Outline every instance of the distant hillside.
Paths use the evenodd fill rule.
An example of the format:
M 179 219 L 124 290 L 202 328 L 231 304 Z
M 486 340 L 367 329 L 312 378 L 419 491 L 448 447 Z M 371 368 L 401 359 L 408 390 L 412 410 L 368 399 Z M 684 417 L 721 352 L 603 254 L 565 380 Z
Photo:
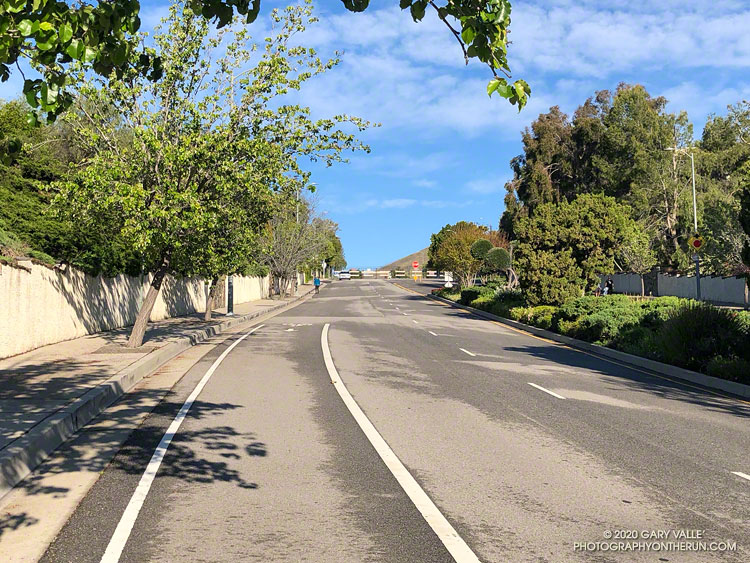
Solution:
M 419 264 L 420 270 L 427 262 L 428 247 L 419 251 L 404 257 L 378 269 L 387 271 L 394 270 L 402 270 L 411 269 L 412 262 L 416 260 Z

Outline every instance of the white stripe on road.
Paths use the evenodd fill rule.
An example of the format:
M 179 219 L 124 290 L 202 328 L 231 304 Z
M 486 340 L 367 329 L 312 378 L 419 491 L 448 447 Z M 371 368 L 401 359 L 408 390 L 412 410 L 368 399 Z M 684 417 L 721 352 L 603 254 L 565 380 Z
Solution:
M 412 320 L 413 323 L 418 324 L 418 321 L 416 320 Z
M 565 397 L 546 389 L 536 384 L 529 382 L 528 383 L 529 385 L 538 389 L 555 397 L 561 399 L 565 399 Z
M 458 348 L 462 351 L 470 356 L 474 357 L 477 355 L 465 349 L 461 348 Z
M 740 472 L 730 472 L 733 473 L 733 474 L 745 479 L 750 480 L 750 475 Z
M 102 563 L 117 563 L 128 540 L 135 522 L 142 507 L 168 448 L 191 407 L 217 368 L 231 351 L 244 339 L 265 325 L 259 325 L 248 332 L 229 346 L 214 362 L 199 382 L 182 406 L 160 441 L 139 483 L 124 512 L 101 560 Z
M 437 334 L 432 331 L 428 331 L 431 335 L 435 336 L 439 336 Z
M 346 406 L 366 436 L 388 468 L 419 511 L 457 563 L 480 563 L 478 558 L 443 515 L 401 462 L 366 416 L 349 392 L 340 377 L 333 362 L 328 342 L 328 333 L 330 324 L 325 323 L 321 336 L 321 343 L 325 364 L 331 380 Z

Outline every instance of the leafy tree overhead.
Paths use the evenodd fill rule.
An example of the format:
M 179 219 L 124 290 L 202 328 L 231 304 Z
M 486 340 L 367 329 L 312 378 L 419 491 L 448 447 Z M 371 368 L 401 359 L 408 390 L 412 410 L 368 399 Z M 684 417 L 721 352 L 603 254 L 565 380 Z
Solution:
M 67 87 L 72 76 L 69 71 L 71 62 L 79 62 L 104 78 L 114 73 L 120 79 L 134 71 L 153 80 L 159 80 L 164 74 L 164 62 L 159 53 L 138 43 L 136 35 L 140 28 L 140 3 L 136 0 L 111 0 L 86 3 L 43 0 L 1 0 L 0 5 L 0 80 L 5 81 L 9 78 L 12 66 L 24 59 L 41 72 L 41 78 L 25 78 L 23 92 L 30 105 L 52 120 L 72 104 L 73 98 Z M 511 83 L 507 52 L 511 7 L 510 0 L 492 0 L 485 2 L 469 0 L 400 0 L 400 8 L 408 9 L 414 21 L 421 21 L 429 11 L 442 21 L 460 45 L 466 62 L 473 57 L 487 65 L 493 76 L 487 87 L 488 96 L 497 93 L 522 109 L 531 93 L 528 84 L 521 79 Z M 215 22 L 220 29 L 230 24 L 237 14 L 247 23 L 253 22 L 259 14 L 261 0 L 190 0 L 186 2 L 198 16 Z M 348 10 L 358 12 L 366 10 L 370 0 L 342 0 Z M 21 147 L 14 141 L 6 150 L 14 153 Z M 32 113 L 29 119 L 36 120 L 36 114 Z
M 60 214 L 84 224 L 105 224 L 125 238 L 142 255 L 145 269 L 154 273 L 151 285 L 130 336 L 129 346 L 141 345 L 150 314 L 166 273 L 208 276 L 233 273 L 242 268 L 254 244 L 253 237 L 270 217 L 271 190 L 282 194 L 295 193 L 306 184 L 309 176 L 300 166 L 300 158 L 320 159 L 328 164 L 343 160 L 342 151 L 364 149 L 353 134 L 340 130 L 342 122 L 361 130 L 369 124 L 357 118 L 348 116 L 311 120 L 308 108 L 284 104 L 277 98 L 291 89 L 300 89 L 306 80 L 335 66 L 337 60 L 321 61 L 311 49 L 291 44 L 292 38 L 314 20 L 310 5 L 287 8 L 284 12 L 272 12 L 276 33 L 266 40 L 258 60 L 252 65 L 255 49 L 245 28 L 232 25 L 212 34 L 206 20 L 177 2 L 171 6 L 167 28 L 158 30 L 154 39 L 165 77 L 154 83 L 134 69 L 108 81 L 95 76 L 77 81 L 78 105 L 65 118 L 78 135 L 77 140 L 88 155 L 72 180 L 60 184 L 55 203 Z

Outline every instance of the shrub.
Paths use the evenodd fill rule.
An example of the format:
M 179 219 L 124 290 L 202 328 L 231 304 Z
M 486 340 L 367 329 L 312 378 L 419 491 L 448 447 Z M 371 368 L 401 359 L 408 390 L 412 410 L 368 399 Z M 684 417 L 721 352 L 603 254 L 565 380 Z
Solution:
M 612 343 L 612 347 L 624 352 L 653 359 L 660 359 L 657 335 L 653 329 L 643 326 L 635 326 L 620 331 L 619 337 Z
M 530 308 L 524 307 L 514 307 L 509 310 L 508 318 L 509 318 L 515 321 L 522 322 L 526 322 Z
M 485 260 L 489 251 L 493 248 L 493 244 L 489 240 L 485 239 L 478 239 L 472 244 L 470 248 L 470 252 L 473 257 L 478 260 Z
M 465 305 L 470 305 L 472 301 L 476 300 L 480 295 L 480 289 L 476 287 L 472 287 L 461 290 L 461 296 L 459 302 Z
M 716 356 L 710 360 L 707 366 L 707 373 L 712 376 L 741 383 L 750 384 L 750 361 L 743 358 L 726 358 L 722 356 Z
M 671 296 L 655 298 L 647 301 L 639 302 L 644 313 L 643 318 L 643 324 L 653 327 L 658 327 L 669 318 L 675 309 L 679 308 L 681 304 L 685 303 L 687 300 Z
M 553 316 L 557 311 L 557 307 L 546 305 L 530 308 L 528 316 L 528 322 L 533 325 L 543 329 L 551 329 L 552 325 Z
M 717 356 L 729 359 L 747 357 L 749 340 L 743 321 L 736 312 L 697 302 L 686 302 L 674 311 L 670 317 L 660 328 L 658 341 L 663 359 L 672 364 L 689 369 L 706 372 L 709 364 Z
M 489 250 L 486 255 L 486 261 L 489 267 L 493 271 L 498 271 L 507 270 L 510 266 L 510 255 L 506 249 L 500 247 L 496 247 Z
M 27 254 L 30 257 L 40 261 L 48 265 L 55 265 L 56 263 L 55 259 L 49 255 L 43 252 L 35 250 L 29 250 Z

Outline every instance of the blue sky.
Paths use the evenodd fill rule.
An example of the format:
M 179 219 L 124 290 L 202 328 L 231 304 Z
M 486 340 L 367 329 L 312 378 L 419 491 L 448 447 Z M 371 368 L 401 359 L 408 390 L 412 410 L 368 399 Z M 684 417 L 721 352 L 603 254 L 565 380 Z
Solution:
M 525 78 L 533 88 L 530 103 L 521 113 L 502 99 L 486 97 L 487 69 L 476 63 L 465 67 L 459 46 L 442 23 L 430 14 L 418 25 L 399 9 L 397 0 L 375 0 L 364 14 L 348 13 L 339 0 L 316 0 L 320 22 L 307 32 L 302 42 L 319 49 L 322 54 L 343 51 L 342 63 L 334 70 L 309 82 L 300 100 L 321 117 L 347 112 L 383 124 L 361 136 L 373 148 L 370 154 L 355 154 L 348 163 L 328 169 L 312 165 L 319 210 L 338 223 L 350 267 L 377 267 L 427 246 L 430 234 L 448 223 L 465 220 L 496 226 L 503 209 L 504 184 L 510 177 L 509 160 L 521 151 L 520 132 L 541 112 L 556 104 L 569 114 L 597 90 L 615 88 L 619 82 L 641 83 L 653 94 L 668 97 L 671 111 L 687 110 L 699 136 L 708 113 L 725 113 L 727 105 L 750 97 L 750 4 L 746 1 L 632 1 L 554 0 L 513 3 L 509 60 L 515 77 Z M 167 2 L 142 2 L 143 28 L 151 28 L 165 12 Z M 261 14 L 255 25 L 259 40 L 268 24 L 268 11 L 284 2 L 263 0 Z M 0 97 L 8 99 L 20 94 L 20 79 L 16 75 L 0 87 Z

